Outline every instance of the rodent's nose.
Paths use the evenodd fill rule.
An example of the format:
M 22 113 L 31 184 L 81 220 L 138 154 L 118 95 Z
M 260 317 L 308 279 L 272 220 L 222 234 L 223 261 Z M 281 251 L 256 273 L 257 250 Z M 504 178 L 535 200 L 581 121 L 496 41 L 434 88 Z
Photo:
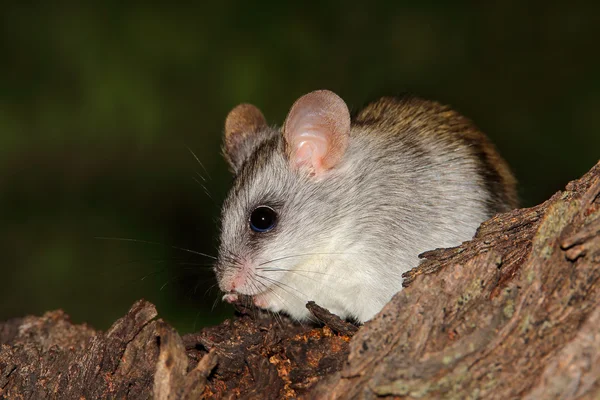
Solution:
M 232 276 L 234 277 L 230 277 L 223 280 L 221 286 L 221 290 L 228 293 L 233 292 L 235 292 L 235 289 L 240 286 L 239 282 L 236 282 L 240 279 L 236 276 Z
M 252 276 L 253 272 L 249 263 L 244 263 L 239 270 L 232 271 L 228 270 L 221 278 L 219 286 L 222 291 L 228 293 L 235 292 L 245 294 L 251 294 L 248 292 L 254 292 L 251 283 L 249 288 L 247 283 L 252 282 Z

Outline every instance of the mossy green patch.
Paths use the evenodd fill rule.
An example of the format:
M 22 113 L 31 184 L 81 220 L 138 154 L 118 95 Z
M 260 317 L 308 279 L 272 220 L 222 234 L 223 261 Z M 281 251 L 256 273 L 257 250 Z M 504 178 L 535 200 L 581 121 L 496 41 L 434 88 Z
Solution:
M 513 315 L 515 310 L 514 302 L 512 299 L 508 299 L 504 307 L 503 308 L 503 313 L 505 317 L 509 319 L 512 318 Z
M 532 256 L 539 256 L 547 259 L 551 257 L 553 253 L 555 244 L 552 240 L 557 237 L 564 228 L 572 219 L 578 211 L 580 202 L 574 201 L 567 202 L 562 200 L 551 205 L 546 212 L 541 224 L 533 240 L 533 247 Z

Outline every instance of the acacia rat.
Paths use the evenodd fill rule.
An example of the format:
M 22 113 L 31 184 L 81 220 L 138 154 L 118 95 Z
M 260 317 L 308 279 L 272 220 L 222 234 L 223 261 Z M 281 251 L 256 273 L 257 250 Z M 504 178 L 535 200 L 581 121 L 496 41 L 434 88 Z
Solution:
M 269 126 L 260 110 L 253 105 L 243 104 L 234 108 L 225 119 L 224 155 L 236 178 L 223 206 L 219 253 L 215 271 L 226 300 L 233 301 L 241 294 L 252 296 L 255 305 L 275 312 L 283 311 L 299 321 L 311 316 L 305 306 L 311 300 L 343 318 L 352 318 L 360 322 L 371 319 L 402 287 L 402 274 L 419 264 L 418 254 L 434 248 L 455 246 L 472 237 L 480 223 L 497 213 L 506 211 L 517 206 L 516 182 L 507 165 L 484 134 L 467 119 L 447 106 L 414 97 L 383 97 L 351 115 L 345 102 L 332 91 L 320 90 L 302 96 L 293 104 L 281 128 Z

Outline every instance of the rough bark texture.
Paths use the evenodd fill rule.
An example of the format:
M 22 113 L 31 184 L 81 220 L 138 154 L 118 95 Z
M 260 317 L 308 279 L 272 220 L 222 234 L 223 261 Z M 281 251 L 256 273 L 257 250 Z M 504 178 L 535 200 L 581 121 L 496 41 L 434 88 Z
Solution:
M 600 396 L 600 162 L 587 174 L 541 205 L 497 216 L 482 225 L 474 239 L 458 247 L 426 252 L 422 265 L 406 274 L 406 287 L 376 317 L 358 329 L 311 302 L 307 306 L 320 324 L 298 325 L 285 319 L 242 308 L 234 319 L 183 337 L 158 318 L 153 305 L 140 300 L 104 334 L 87 326 L 71 324 L 63 311 L 48 312 L 43 317 L 25 317 L 0 324 L 0 398 L 58 398 L 62 399 L 131 398 L 183 399 L 208 398 L 405 398 L 592 399 Z

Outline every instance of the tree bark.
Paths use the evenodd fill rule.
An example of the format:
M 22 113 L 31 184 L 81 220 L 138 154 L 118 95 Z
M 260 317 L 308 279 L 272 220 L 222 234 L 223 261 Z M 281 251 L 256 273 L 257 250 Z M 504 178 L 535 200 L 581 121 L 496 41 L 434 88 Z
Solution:
M 159 318 L 153 304 L 140 300 L 106 332 L 98 332 L 85 325 L 72 325 L 64 311 L 51 311 L 40 317 L 25 317 L 0 323 L 0 398 L 57 398 L 64 399 L 129 398 L 184 399 L 207 398 L 389 398 L 584 399 L 600 398 L 600 162 L 591 171 L 540 205 L 499 215 L 482 224 L 474 238 L 458 247 L 427 252 L 420 266 L 405 274 L 405 288 L 372 320 L 359 328 L 341 320 L 312 302 L 307 305 L 319 323 L 300 325 L 282 316 L 272 316 L 240 306 L 235 318 L 183 337 Z

